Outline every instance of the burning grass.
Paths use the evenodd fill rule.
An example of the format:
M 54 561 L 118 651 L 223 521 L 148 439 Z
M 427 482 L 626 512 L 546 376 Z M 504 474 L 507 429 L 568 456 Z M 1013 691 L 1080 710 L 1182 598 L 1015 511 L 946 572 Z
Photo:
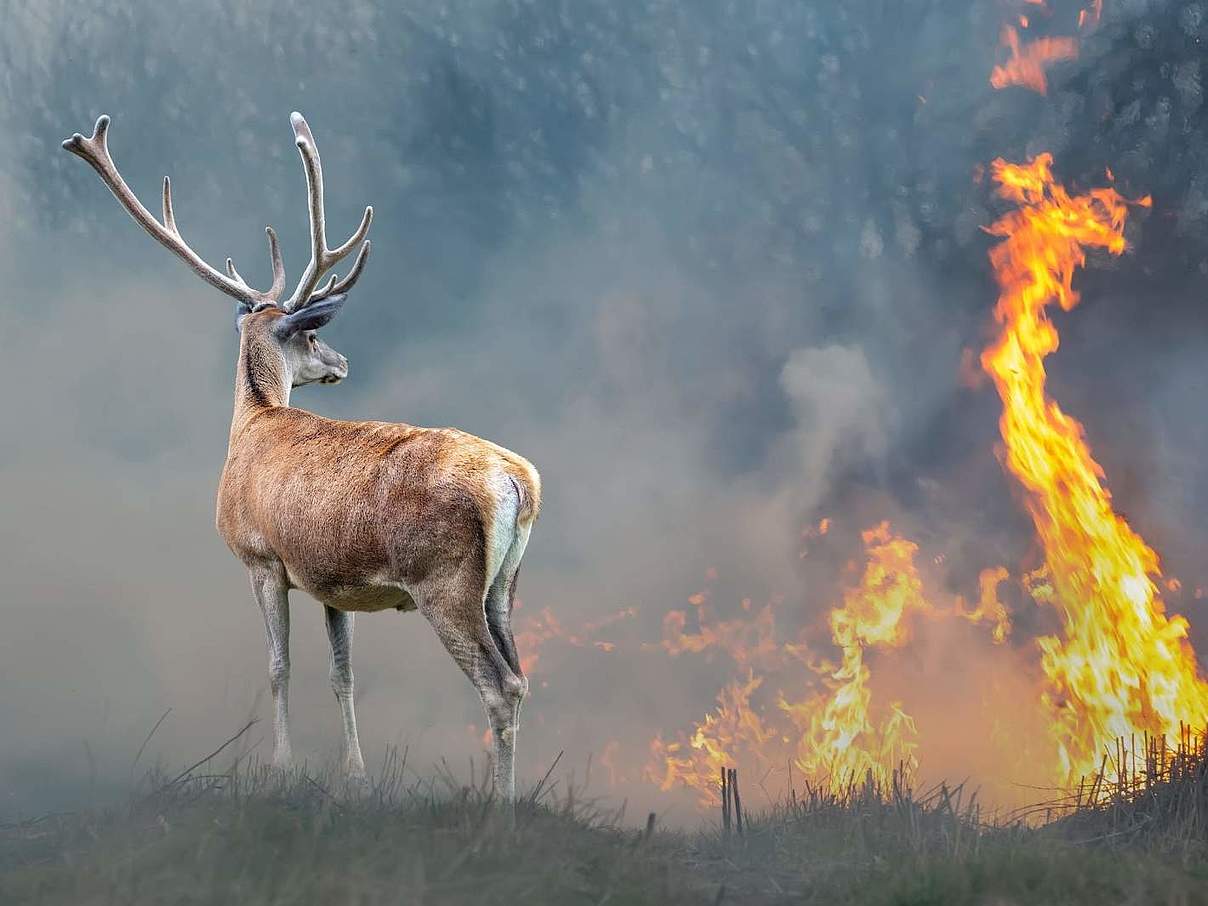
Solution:
M 1174 746 L 1163 737 L 1145 737 L 1141 740 L 1119 740 L 1114 750 L 1104 755 L 1099 771 L 1064 798 L 1030 809 L 1034 815 L 1042 808 L 1047 816 L 1060 815 L 1049 824 L 1078 839 L 1120 847 L 1140 844 L 1188 861 L 1208 861 L 1208 733 L 1194 733 L 1184 726 Z
M 917 562 L 920 546 L 882 521 L 859 534 L 863 561 L 849 560 L 837 604 L 830 610 L 827 625 L 837 659 L 813 654 L 806 632 L 778 625 L 772 603 L 756 611 L 744 600 L 744 618 L 717 620 L 699 603 L 695 608 L 696 631 L 687 631 L 684 611 L 672 611 L 664 621 L 664 649 L 677 656 L 684 653 L 724 652 L 736 669 L 718 695 L 716 706 L 688 732 L 652 741 L 645 777 L 667 791 L 681 785 L 696 791 L 700 805 L 713 806 L 719 801 L 716 779 L 722 766 L 741 762 L 761 776 L 798 774 L 817 784 L 829 777 L 860 777 L 869 772 L 887 784 L 901 762 L 915 768 L 920 733 L 913 715 L 887 683 L 874 688 L 872 663 L 906 647 L 922 629 L 927 636 L 952 623 L 977 627 L 990 646 L 1002 644 L 1010 629 L 1010 620 L 995 591 L 1008 574 L 1002 567 L 982 571 L 978 604 L 971 609 L 960 596 L 937 597 L 927 587 Z
M 370 789 L 353 795 L 330 775 L 301 769 L 284 775 L 236 760 L 226 771 L 214 771 L 211 758 L 171 777 L 148 775 L 123 806 L 0 825 L 0 901 L 7 904 L 180 903 L 308 904 L 313 903 L 886 903 L 1190 903 L 1208 901 L 1207 758 L 1203 740 L 1188 738 L 1176 749 L 1128 772 L 1109 771 L 1063 804 L 1064 814 L 1043 826 L 985 819 L 976 795 L 961 785 L 915 790 L 901 769 L 886 781 L 873 774 L 834 787 L 806 785 L 769 809 L 743 815 L 743 834 L 711 824 L 697 831 L 662 830 L 652 816 L 643 829 L 625 827 L 623 810 L 607 810 L 571 784 L 551 781 L 552 772 L 521 801 L 512 830 L 486 794 L 486 777 L 465 782 L 446 768 L 427 780 L 406 774 L 405 758 L 387 757 Z

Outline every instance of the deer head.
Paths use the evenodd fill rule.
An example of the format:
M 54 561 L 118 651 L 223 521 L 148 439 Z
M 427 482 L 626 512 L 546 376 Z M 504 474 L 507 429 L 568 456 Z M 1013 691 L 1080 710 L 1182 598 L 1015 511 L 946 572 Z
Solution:
M 187 264 L 204 281 L 237 300 L 236 322 L 245 342 L 276 349 L 289 387 L 316 382 L 335 383 L 347 375 L 348 360 L 318 338 L 315 332 L 334 317 L 364 268 L 372 243 L 365 238 L 373 219 L 373 208 L 367 206 L 359 226 L 345 242 L 332 249 L 326 244 L 324 194 L 321 162 L 311 130 L 300 113 L 293 112 L 291 120 L 308 187 L 311 258 L 291 295 L 283 302 L 279 300 L 285 285 L 285 270 L 277 237 L 271 226 L 266 227 L 273 277 L 271 286 L 263 291 L 254 289 L 239 274 L 231 258 L 226 259 L 226 275 L 209 265 L 184 242 L 174 216 L 170 179 L 164 176 L 161 223 L 138 199 L 117 170 L 106 144 L 110 118 L 106 115 L 99 116 L 91 138 L 75 133 L 62 146 L 88 163 L 130 215 L 153 238 Z M 321 287 L 319 282 L 359 244 L 359 250 L 347 274 L 339 279 L 333 272 Z

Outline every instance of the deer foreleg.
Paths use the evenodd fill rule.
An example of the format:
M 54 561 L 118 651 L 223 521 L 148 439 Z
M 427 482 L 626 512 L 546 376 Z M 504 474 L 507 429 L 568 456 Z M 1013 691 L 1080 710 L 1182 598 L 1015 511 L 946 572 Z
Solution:
M 366 777 L 364 762 L 359 742 L 355 713 L 354 694 L 354 679 L 350 661 L 354 622 L 353 614 L 330 607 L 325 607 L 326 623 L 332 654 L 330 677 L 333 691 L 341 710 L 344 737 L 343 754 L 344 768 L 350 780 L 364 781 Z
M 278 565 L 274 567 L 253 568 L 250 573 L 253 592 L 264 618 L 269 659 L 269 680 L 274 703 L 274 736 L 273 765 L 279 768 L 287 768 L 292 760 L 288 715 L 288 689 L 290 668 L 289 651 L 289 625 L 288 588 L 283 568 Z

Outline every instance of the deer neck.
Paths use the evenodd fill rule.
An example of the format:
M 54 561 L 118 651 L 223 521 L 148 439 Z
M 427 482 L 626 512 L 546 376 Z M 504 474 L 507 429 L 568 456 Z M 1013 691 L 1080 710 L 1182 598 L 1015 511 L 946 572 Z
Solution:
M 245 331 L 241 339 L 236 375 L 235 406 L 231 433 L 233 438 L 247 421 L 261 410 L 278 407 L 288 407 L 292 382 L 284 356 L 276 344 L 256 335 L 251 331 Z

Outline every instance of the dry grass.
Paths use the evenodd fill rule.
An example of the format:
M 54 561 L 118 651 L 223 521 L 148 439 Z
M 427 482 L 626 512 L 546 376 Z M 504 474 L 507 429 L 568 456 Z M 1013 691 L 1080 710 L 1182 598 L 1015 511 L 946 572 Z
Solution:
M 405 773 L 405 754 L 389 753 L 368 790 L 346 789 L 330 775 L 298 770 L 283 776 L 233 753 L 238 739 L 176 775 L 146 774 L 122 808 L 45 817 L 0 827 L 0 902 L 7 904 L 196 904 L 459 903 L 592 904 L 760 903 L 985 904 L 1087 903 L 1186 904 L 1208 902 L 1208 872 L 1203 849 L 1205 752 L 1200 742 L 1150 766 L 1151 783 L 1123 775 L 1107 797 L 1087 786 L 1064 806 L 1066 813 L 1043 827 L 984 821 L 976 797 L 960 786 L 915 791 L 900 773 L 883 785 L 870 778 L 832 788 L 807 787 L 768 811 L 744 815 L 744 835 L 724 834 L 719 825 L 691 833 L 622 827 L 622 814 L 604 809 L 578 789 L 551 781 L 553 771 L 518 805 L 514 831 L 487 794 L 486 776 L 459 779 L 447 768 L 424 780 Z
M 242 764 L 211 774 L 204 763 L 172 777 L 148 776 L 123 807 L 102 812 L 54 815 L 0 827 L 0 903 L 77 904 L 527 903 L 628 902 L 698 902 L 691 878 L 676 878 L 663 843 L 642 832 L 619 829 L 618 815 L 597 809 L 591 800 L 546 783 L 531 791 L 516 808 L 515 825 L 486 793 L 485 777 L 460 782 L 447 768 L 431 779 L 406 781 L 404 756 L 391 754 L 368 789 L 349 788 L 330 775 L 298 769 L 285 774 L 257 764 Z
M 1048 827 L 1081 842 L 1110 847 L 1142 847 L 1168 855 L 1186 863 L 1208 861 L 1208 733 L 1195 733 L 1184 727 L 1174 746 L 1164 737 L 1148 737 L 1138 740 L 1118 740 L 1115 750 L 1106 754 L 1096 775 L 1083 781 L 1076 790 L 1027 810 L 1033 815 L 1043 814 Z

